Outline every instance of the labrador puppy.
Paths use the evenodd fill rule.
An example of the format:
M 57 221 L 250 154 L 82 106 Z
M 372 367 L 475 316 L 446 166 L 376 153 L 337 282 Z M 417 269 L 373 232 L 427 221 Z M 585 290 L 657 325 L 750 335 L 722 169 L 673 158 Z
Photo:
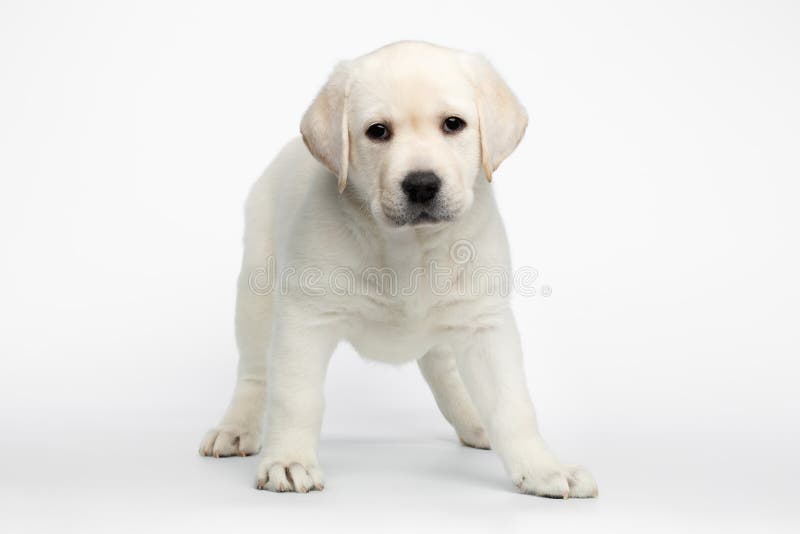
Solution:
M 329 359 L 339 340 L 348 340 L 363 357 L 396 364 L 416 361 L 441 411 L 465 446 L 496 450 L 514 484 L 524 493 L 557 498 L 597 496 L 596 483 L 585 469 L 560 463 L 541 438 L 527 388 L 517 327 L 509 305 L 510 260 L 505 233 L 490 187 L 492 174 L 520 142 L 528 122 L 525 109 L 490 64 L 480 56 L 420 42 L 398 42 L 337 66 L 301 120 L 301 137 L 285 147 L 253 187 L 246 204 L 246 231 L 236 310 L 236 332 L 240 356 L 236 389 L 223 420 L 202 439 L 200 454 L 215 457 L 263 453 L 257 475 L 257 488 L 278 492 L 320 490 L 325 487 L 317 453 L 323 408 L 323 383 Z M 266 413 L 266 430 L 262 436 L 262 417 Z

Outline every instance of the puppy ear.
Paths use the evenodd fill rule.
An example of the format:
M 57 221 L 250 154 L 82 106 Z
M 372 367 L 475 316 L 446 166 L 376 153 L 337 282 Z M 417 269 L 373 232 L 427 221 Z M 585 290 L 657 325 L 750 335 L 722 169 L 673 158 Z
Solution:
M 300 128 L 303 140 L 312 155 L 338 177 L 338 184 L 340 193 L 344 190 L 348 172 L 349 155 L 348 100 L 350 72 L 349 62 L 341 62 L 334 69 L 327 82 L 322 88 L 302 118 Z
M 475 89 L 482 164 L 487 180 L 491 182 L 493 171 L 497 169 L 501 162 L 512 153 L 523 137 L 528 121 L 526 110 L 489 62 L 480 55 L 468 54 L 467 68 Z

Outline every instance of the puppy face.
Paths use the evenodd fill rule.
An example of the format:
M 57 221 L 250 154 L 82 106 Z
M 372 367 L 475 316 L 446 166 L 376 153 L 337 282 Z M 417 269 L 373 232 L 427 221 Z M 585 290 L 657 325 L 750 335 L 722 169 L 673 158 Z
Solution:
M 340 188 L 351 187 L 365 202 L 376 219 L 390 226 L 441 224 L 461 217 L 472 206 L 474 182 L 483 174 L 491 180 L 491 173 L 519 142 L 527 123 L 525 111 L 487 62 L 476 56 L 423 43 L 404 42 L 388 46 L 352 62 L 340 64 L 303 119 L 301 133 L 312 154 L 338 176 Z
M 350 170 L 348 180 L 368 200 L 372 213 L 392 225 L 419 224 L 433 224 L 454 219 L 471 206 L 473 184 L 480 171 L 480 146 L 477 114 L 471 85 L 458 64 L 445 54 L 429 58 L 396 52 L 380 54 L 364 62 L 352 86 L 349 101 Z

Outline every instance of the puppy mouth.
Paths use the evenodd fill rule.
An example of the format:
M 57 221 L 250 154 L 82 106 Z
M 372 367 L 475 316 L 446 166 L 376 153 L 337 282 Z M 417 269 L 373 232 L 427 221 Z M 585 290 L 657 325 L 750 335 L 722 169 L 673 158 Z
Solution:
M 440 220 L 439 217 L 432 215 L 427 212 L 423 211 L 412 220 L 409 224 L 415 224 L 431 222 L 437 222 Z
M 442 217 L 431 214 L 425 211 L 424 210 L 406 224 L 412 225 L 433 224 L 443 222 L 448 219 Z
M 434 211 L 422 210 L 414 213 L 405 213 L 399 216 L 391 216 L 387 215 L 390 220 L 397 226 L 416 226 L 435 225 L 451 221 L 453 219 L 452 215 L 445 213 L 438 213 Z
M 374 206 L 376 213 L 379 209 L 384 216 L 384 220 L 394 227 L 415 226 L 430 226 L 442 224 L 455 220 L 461 211 L 458 206 L 439 198 L 423 203 L 415 203 L 404 200 L 399 202 L 394 196 L 387 196 Z

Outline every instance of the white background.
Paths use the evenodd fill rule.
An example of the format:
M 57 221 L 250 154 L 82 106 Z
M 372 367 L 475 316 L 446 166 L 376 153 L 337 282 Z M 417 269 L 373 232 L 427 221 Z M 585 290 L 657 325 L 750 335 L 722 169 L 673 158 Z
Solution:
M 368 532 L 494 532 L 794 530 L 798 528 L 798 421 L 800 162 L 800 7 L 794 2 L 342 2 L 1 2 L 0 15 L 0 531 Z M 563 460 L 589 465 L 600 484 L 599 500 L 552 501 L 516 494 L 493 453 L 459 447 L 414 365 L 398 368 L 364 362 L 343 345 L 331 361 L 321 456 L 328 480 L 326 491 L 307 495 L 272 494 L 253 490 L 256 458 L 216 460 L 197 456 L 198 439 L 219 418 L 232 390 L 236 358 L 232 322 L 245 191 L 282 145 L 297 133 L 300 116 L 336 61 L 409 37 L 481 52 L 491 59 L 530 111 L 531 127 L 516 153 L 496 172 L 494 185 L 508 229 L 515 265 L 536 267 L 553 296 L 515 299 L 529 378 L 544 434 Z

